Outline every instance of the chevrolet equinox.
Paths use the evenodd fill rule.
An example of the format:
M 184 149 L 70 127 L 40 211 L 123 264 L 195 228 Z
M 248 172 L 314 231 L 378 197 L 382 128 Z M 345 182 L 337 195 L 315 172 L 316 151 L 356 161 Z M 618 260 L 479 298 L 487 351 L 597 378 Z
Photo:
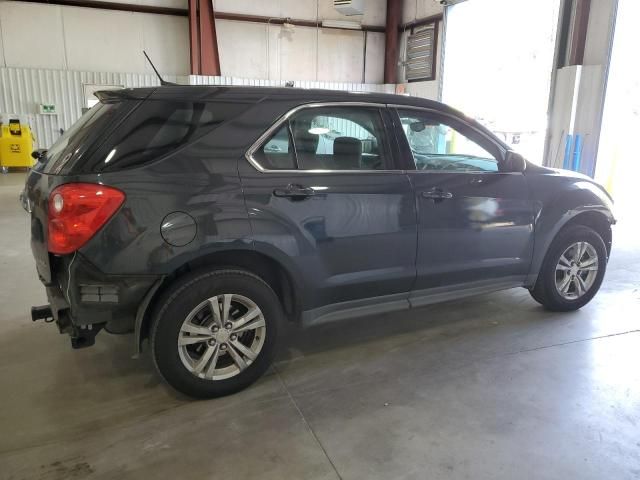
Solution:
M 582 307 L 598 292 L 611 250 L 612 200 L 603 188 L 584 175 L 531 164 L 478 123 L 444 104 L 423 99 L 383 94 L 271 88 L 164 86 L 99 92 L 99 103 L 83 115 L 48 151 L 40 151 L 20 199 L 31 218 L 31 244 L 39 276 L 46 288 L 49 304 L 32 308 L 32 319 L 54 321 L 75 348 L 93 345 L 97 332 L 134 333 L 136 353 L 148 344 L 159 374 L 177 390 L 194 397 L 215 397 L 235 392 L 255 382 L 270 365 L 279 333 L 289 322 L 314 323 L 416 308 L 427 304 L 514 287 L 526 287 L 535 300 L 551 311 L 570 311 Z

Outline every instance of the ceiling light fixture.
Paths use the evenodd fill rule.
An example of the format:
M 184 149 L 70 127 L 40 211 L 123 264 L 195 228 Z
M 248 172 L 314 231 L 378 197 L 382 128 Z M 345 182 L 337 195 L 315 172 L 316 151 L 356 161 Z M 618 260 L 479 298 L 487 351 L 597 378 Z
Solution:
M 309 134 L 320 135 L 326 134 L 330 132 L 330 129 L 325 127 L 313 127 L 308 130 Z

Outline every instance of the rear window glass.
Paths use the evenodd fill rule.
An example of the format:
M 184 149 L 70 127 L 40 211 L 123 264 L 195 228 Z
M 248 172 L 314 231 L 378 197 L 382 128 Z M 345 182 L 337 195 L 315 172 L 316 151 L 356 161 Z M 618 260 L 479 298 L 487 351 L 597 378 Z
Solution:
M 190 142 L 199 138 L 216 127 L 230 116 L 229 104 L 200 102 L 164 101 L 149 100 L 144 102 L 126 118 L 101 149 L 95 160 L 95 169 L 108 171 L 142 165 L 161 158 Z M 247 108 L 242 105 L 236 108 Z
M 74 160 L 83 155 L 90 146 L 98 140 L 115 117 L 118 111 L 122 109 L 122 103 L 99 103 L 82 115 L 79 120 L 63 133 L 61 137 L 49 148 L 43 162 L 36 165 L 34 169 L 50 174 L 58 174 L 72 159 Z

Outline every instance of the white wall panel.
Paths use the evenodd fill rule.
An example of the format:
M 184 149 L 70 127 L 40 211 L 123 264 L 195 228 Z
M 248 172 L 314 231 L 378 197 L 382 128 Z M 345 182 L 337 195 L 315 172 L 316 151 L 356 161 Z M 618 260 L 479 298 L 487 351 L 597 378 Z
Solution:
M 295 26 L 291 31 L 279 25 L 270 25 L 224 20 L 217 20 L 216 23 L 222 73 L 227 76 L 287 80 L 319 80 L 324 81 L 371 82 L 382 81 L 384 57 L 384 33 L 369 33 L 367 48 L 367 72 L 363 79 L 364 32 L 329 29 L 319 29 Z
M 6 66 L 6 62 L 5 55 L 3 40 L 2 16 L 0 12 L 0 67 L 2 67 Z M 0 7 L 1 9 L 1 4 Z
M 366 62 L 365 69 L 365 83 L 383 83 L 384 79 L 384 64 L 385 42 L 385 33 L 367 32 Z
M 214 0 L 214 7 L 217 12 L 222 12 L 273 17 L 288 17 L 305 20 L 316 20 L 316 7 L 319 20 L 328 19 L 337 19 L 357 21 L 370 25 L 376 25 L 381 26 L 385 24 L 386 12 L 386 0 L 364 0 L 365 7 L 363 15 L 347 17 L 336 10 L 333 5 L 333 0 L 319 0 L 318 4 L 313 0 L 271 0 L 267 1 L 245 0 Z
M 189 27 L 185 18 L 165 15 L 139 15 L 138 18 L 142 28 L 142 45 L 149 55 L 159 71 L 179 75 L 188 73 L 190 70 Z M 152 73 L 152 69 L 145 60 L 144 67 L 146 72 Z M 139 58 L 142 52 L 132 52 Z
M 73 70 L 87 70 L 98 71 L 103 70 L 107 64 L 110 70 L 125 72 L 144 71 L 144 59 L 140 47 L 143 42 L 142 32 L 135 13 L 78 8 L 68 8 L 63 10 L 63 14 L 65 29 L 68 69 Z
M 272 52 L 271 64 L 277 66 L 276 71 L 271 73 L 271 78 L 275 78 L 281 80 L 316 80 L 316 60 L 317 56 L 316 43 L 316 37 L 318 34 L 315 28 L 298 28 L 297 26 L 293 32 L 287 32 L 287 30 L 280 27 L 272 27 L 271 39 L 276 40 L 271 44 L 278 46 L 275 50 L 275 59 Z M 340 75 L 333 78 L 336 79 L 341 79 Z
M 254 15 L 270 17 L 280 17 L 281 8 L 279 0 L 256 1 L 254 0 L 213 0 L 214 8 L 215 12 L 225 12 L 250 15 Z M 305 0 L 300 0 L 300 3 L 305 3 Z
M 595 163 L 604 103 L 605 65 L 584 65 L 582 68 L 575 119 L 575 133 L 583 135 L 583 142 L 581 160 L 582 171 L 591 174 L 595 171 Z
M 57 6 L 0 1 L 0 22 L 2 26 L 3 66 L 22 68 L 36 68 L 65 69 L 87 71 L 152 72 L 141 52 L 146 48 L 161 71 L 185 75 L 189 73 L 189 45 L 188 22 L 186 17 L 124 12 L 86 8 Z
M 590 10 L 586 41 L 585 44 L 584 65 L 606 65 L 609 60 L 611 39 L 613 26 L 615 22 L 615 16 L 617 0 L 598 0 L 590 3 Z
M 319 70 L 317 79 L 320 81 L 332 81 L 337 80 L 349 82 L 363 82 L 363 50 L 364 42 L 363 33 L 359 31 L 351 31 L 324 29 L 320 31 L 320 37 L 318 57 Z
M 365 6 L 364 15 L 350 16 L 343 15 L 334 8 L 333 4 L 333 0 L 320 0 L 319 11 L 319 16 L 320 20 L 327 19 L 336 19 L 354 21 L 358 21 L 364 24 L 381 26 L 385 25 L 386 19 L 386 0 L 366 0 L 363 2 Z M 311 0 L 311 3 L 315 5 L 315 1 Z
M 441 13 L 443 13 L 444 7 L 440 4 L 438 0 L 404 0 L 403 9 L 403 24 L 413 20 L 427 17 Z
M 544 165 L 557 168 L 562 168 L 563 164 L 565 147 L 565 139 L 567 134 L 574 132 L 570 131 L 571 124 L 572 112 L 578 67 L 574 66 L 568 66 L 556 71 L 555 87 L 552 93 L 553 94 L 552 103 L 553 107 L 549 116 L 547 137 L 548 147 Z
M 280 6 L 277 11 L 277 15 L 283 17 L 287 17 L 306 20 L 316 20 L 316 0 L 282 0 L 276 1 L 272 0 L 271 2 L 263 2 L 266 3 L 272 3 Z M 255 9 L 255 1 L 254 4 Z
M 2 65 L 8 67 L 151 73 L 151 69 L 142 56 L 142 50 L 146 49 L 161 72 L 179 75 L 189 74 L 189 43 L 188 22 L 186 17 L 125 12 L 85 8 L 0 1 L 0 21 L 2 25 L 2 56 L 7 58 Z M 364 32 L 323 29 L 297 26 L 291 31 L 275 25 L 217 20 L 218 38 L 222 74 L 245 78 L 268 78 L 280 80 L 316 80 L 381 82 L 383 75 L 384 49 L 384 33 L 368 33 L 366 71 L 363 78 L 363 46 Z M 300 18 L 310 20 L 316 20 L 316 2 L 312 0 L 281 0 L 265 2 L 238 0 L 215 0 L 216 10 L 267 16 Z M 346 17 L 336 11 L 331 0 L 320 0 L 319 20 L 342 18 L 383 26 L 385 14 L 385 0 L 367 0 L 364 16 Z M 135 3 L 184 8 L 187 0 L 136 0 Z M 47 32 L 38 35 L 31 32 Z
M 4 47 L 4 58 L 7 65 L 19 67 L 30 67 L 60 69 L 66 68 L 64 55 L 65 51 L 64 44 L 61 7 L 49 5 L 40 5 L 17 2 L 0 2 L 0 19 L 2 26 L 2 43 Z
M 224 75 L 231 76 L 239 76 L 257 78 L 268 78 L 267 63 L 267 43 L 266 39 L 267 25 L 263 24 L 222 20 L 216 20 L 216 24 L 221 70 Z
M 405 92 L 412 96 L 430 99 L 434 100 L 438 100 L 439 96 L 439 89 L 437 81 L 424 81 L 422 82 L 413 82 L 405 84 Z

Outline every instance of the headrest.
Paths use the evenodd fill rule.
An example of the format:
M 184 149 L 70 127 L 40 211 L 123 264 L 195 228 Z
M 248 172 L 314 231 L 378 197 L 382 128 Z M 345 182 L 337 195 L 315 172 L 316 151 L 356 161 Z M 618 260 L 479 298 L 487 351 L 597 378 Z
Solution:
M 359 139 L 351 137 L 338 137 L 334 140 L 333 149 L 334 155 L 349 156 L 355 156 L 360 157 L 362 153 L 362 143 Z

